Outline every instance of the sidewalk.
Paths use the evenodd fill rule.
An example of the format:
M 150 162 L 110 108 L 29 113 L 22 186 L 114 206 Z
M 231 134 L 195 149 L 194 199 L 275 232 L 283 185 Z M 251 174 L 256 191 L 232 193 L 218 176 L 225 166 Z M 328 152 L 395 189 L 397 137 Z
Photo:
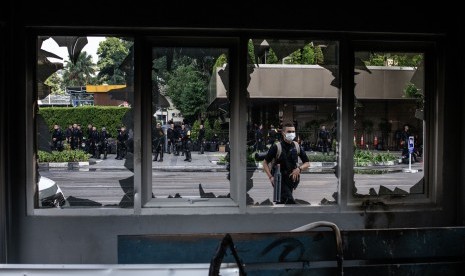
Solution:
M 163 171 L 169 171 L 173 172 L 180 171 L 187 172 L 191 171 L 210 172 L 223 172 L 227 171 L 227 166 L 224 164 L 218 164 L 218 163 L 226 153 L 222 152 L 205 152 L 204 154 L 200 154 L 197 152 L 192 152 L 192 161 L 190 162 L 184 161 L 185 156 L 169 154 L 165 153 L 163 162 L 153 161 L 151 162 L 152 170 Z M 133 170 L 132 154 L 129 154 L 127 159 L 123 160 L 116 160 L 114 154 L 110 154 L 106 160 L 98 159 L 90 159 L 89 170 L 122 170 L 126 169 Z M 369 171 L 382 173 L 402 172 L 403 169 L 408 168 L 408 164 L 397 164 L 393 165 L 377 165 L 362 167 L 354 167 L 354 170 L 359 171 Z M 336 162 L 310 162 L 310 168 L 303 173 L 334 173 Z M 412 163 L 412 169 L 423 170 L 423 163 Z M 253 169 L 262 169 L 261 162 L 259 162 L 256 168 L 250 168 Z M 153 160 L 153 154 L 151 158 Z
M 217 164 L 221 157 L 226 155 L 226 153 L 218 152 L 206 152 L 203 154 L 198 154 L 198 152 L 192 152 L 192 161 L 190 162 L 184 161 L 185 156 L 170 154 L 165 153 L 163 162 L 152 161 L 151 164 L 153 170 L 162 171 L 201 171 L 210 172 L 227 171 L 226 165 L 221 164 Z M 132 154 L 130 152 L 127 159 L 121 160 L 115 160 L 116 154 L 109 154 L 107 160 L 97 159 L 90 159 L 91 163 L 95 163 L 89 166 L 89 170 L 120 170 L 126 168 L 130 170 L 133 170 Z M 153 154 L 151 158 L 153 160 Z

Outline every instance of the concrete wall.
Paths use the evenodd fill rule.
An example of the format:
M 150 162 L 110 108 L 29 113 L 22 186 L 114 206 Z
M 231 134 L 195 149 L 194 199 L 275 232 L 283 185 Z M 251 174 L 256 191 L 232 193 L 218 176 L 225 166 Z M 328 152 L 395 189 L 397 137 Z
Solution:
M 338 88 L 330 85 L 334 78 L 330 71 L 318 65 L 291 65 L 269 64 L 262 64 L 254 68 L 248 88 L 250 94 L 250 98 L 255 99 L 264 98 L 289 99 L 298 98 L 307 99 L 330 98 L 335 99 L 338 95 Z M 415 68 L 407 67 L 368 66 L 371 72 L 356 70 L 355 81 L 355 94 L 358 99 L 403 99 L 403 91 L 405 87 L 411 80 L 415 72 Z M 217 98 L 226 98 L 226 91 L 224 85 L 219 77 L 218 72 L 222 68 L 217 68 L 217 72 L 210 90 L 216 88 L 216 94 Z

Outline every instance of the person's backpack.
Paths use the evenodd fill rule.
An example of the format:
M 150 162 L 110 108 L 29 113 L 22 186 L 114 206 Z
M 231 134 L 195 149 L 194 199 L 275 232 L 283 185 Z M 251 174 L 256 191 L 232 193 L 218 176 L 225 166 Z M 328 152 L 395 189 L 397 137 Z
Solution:
M 276 143 L 277 148 L 277 152 L 275 157 L 268 163 L 268 167 L 269 167 L 271 173 L 274 174 L 274 168 L 276 164 L 276 163 L 280 156 L 282 152 L 282 149 L 281 142 L 277 142 L 279 143 Z M 297 152 L 297 155 L 300 155 L 300 145 L 295 141 L 293 141 L 295 147 Z

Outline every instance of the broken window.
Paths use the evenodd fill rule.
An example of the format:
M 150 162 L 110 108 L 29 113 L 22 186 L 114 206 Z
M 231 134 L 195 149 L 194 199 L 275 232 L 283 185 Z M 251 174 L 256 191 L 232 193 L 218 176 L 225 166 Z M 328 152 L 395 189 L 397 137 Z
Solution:
M 397 198 L 412 194 L 421 194 L 425 192 L 424 178 L 425 158 L 424 152 L 425 138 L 425 99 L 424 54 L 420 52 L 355 52 L 355 85 L 354 116 L 354 178 L 355 182 L 354 197 L 367 196 L 390 196 Z
M 334 41 L 307 40 L 260 39 L 255 38 L 248 40 L 248 80 L 247 86 L 248 98 L 247 119 L 244 129 L 247 133 L 247 204 L 262 206 L 293 203 L 306 206 L 336 204 L 338 180 L 334 173 L 338 161 L 337 104 L 340 87 L 339 82 L 338 43 Z M 302 171 L 300 181 L 289 188 L 282 186 L 282 189 L 293 190 L 293 200 L 279 202 L 273 198 L 273 187 L 267 175 L 263 170 L 263 158 L 275 143 L 279 143 L 284 140 L 283 127 L 286 123 L 291 123 L 295 128 L 296 133 L 294 141 L 298 143 L 302 152 L 308 157 L 310 167 Z M 300 157 L 297 164 L 289 164 L 289 167 L 303 164 Z M 286 177 L 288 172 L 281 177 Z
M 132 207 L 134 203 L 133 189 L 134 185 L 133 168 L 133 131 L 134 127 L 132 111 L 134 89 L 133 72 L 133 43 L 131 39 L 111 37 L 38 36 L 37 43 L 36 97 L 34 102 L 35 134 L 35 158 L 37 162 L 35 198 L 34 208 L 62 207 Z

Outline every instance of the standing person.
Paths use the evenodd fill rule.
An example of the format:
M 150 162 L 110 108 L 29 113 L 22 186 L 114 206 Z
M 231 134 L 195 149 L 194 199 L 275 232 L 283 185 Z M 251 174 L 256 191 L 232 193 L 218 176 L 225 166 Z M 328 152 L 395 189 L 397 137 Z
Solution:
M 264 151 L 263 146 L 264 135 L 263 128 L 263 124 L 260 124 L 257 130 L 256 129 L 255 138 L 257 147 L 256 148 L 257 151 L 260 152 Z
M 179 156 L 181 148 L 180 144 L 180 129 L 179 125 L 174 125 L 173 123 L 173 140 L 172 145 L 173 143 L 173 154 L 177 156 Z
M 111 134 L 107 132 L 106 127 L 102 127 L 100 135 L 100 144 L 99 157 L 97 158 L 100 158 L 100 154 L 102 153 L 104 154 L 103 159 L 106 159 L 109 151 L 108 137 L 109 139 L 111 136 Z
M 86 132 L 84 137 L 86 138 L 85 145 L 85 150 L 87 153 L 91 153 L 91 142 L 92 138 L 91 137 L 93 129 L 93 125 L 92 124 L 88 124 Z
M 126 143 L 129 138 L 128 132 L 127 134 L 126 129 L 123 125 L 119 131 L 119 133 L 117 137 L 117 155 L 115 159 L 121 160 L 126 157 L 127 147 Z
M 170 154 L 171 154 L 171 149 L 175 143 L 174 142 L 174 122 L 173 124 L 171 121 L 170 126 L 167 130 L 167 140 L 168 138 L 167 153 Z M 173 152 L 175 151 L 173 148 Z
M 154 154 L 154 156 L 153 161 L 157 161 L 159 155 L 160 157 L 159 161 L 157 162 L 162 162 L 163 160 L 164 149 L 165 139 L 165 135 L 162 128 L 160 123 L 156 123 L 156 128 L 152 130 L 152 146 Z
M 263 168 L 274 188 L 274 168 L 270 169 L 268 164 L 272 163 L 279 164 L 282 177 L 281 190 L 281 198 L 279 203 L 284 204 L 294 204 L 296 203 L 293 197 L 293 192 L 299 183 L 302 171 L 306 169 L 310 166 L 309 160 L 305 152 L 294 140 L 296 136 L 294 124 L 290 123 L 285 123 L 282 130 L 283 141 L 273 144 L 267 153 L 263 162 Z M 298 166 L 298 156 L 302 160 L 302 165 Z
M 75 123 L 72 128 L 71 143 L 71 148 L 72 150 L 79 149 L 80 138 L 79 137 L 78 125 Z
M 186 142 L 187 131 L 184 123 L 181 124 L 181 129 L 179 131 L 179 142 L 181 146 L 180 145 L 181 151 L 181 156 L 185 156 Z
M 65 133 L 66 141 L 69 146 L 71 146 L 71 142 L 73 130 L 73 126 L 70 124 L 66 130 Z
M 330 139 L 330 134 L 328 130 L 327 132 L 325 125 L 322 125 L 320 130 L 318 134 L 319 146 L 324 155 L 326 152 L 329 156 L 329 144 L 331 140 Z
M 199 132 L 197 142 L 198 143 L 200 147 L 199 152 L 199 154 L 204 154 L 205 140 L 205 132 L 204 125 L 202 124 L 200 124 L 199 128 Z
M 51 150 L 54 151 L 62 151 L 63 149 L 63 133 L 59 125 L 55 123 L 54 128 L 54 129 L 52 133 L 52 137 Z
M 271 147 L 276 141 L 277 137 L 277 131 L 272 123 L 270 126 L 270 130 L 268 132 L 268 145 L 269 143 Z
M 408 163 L 409 152 L 408 148 L 409 138 L 411 135 L 409 131 L 409 126 L 406 124 L 405 124 L 402 131 L 400 135 L 400 144 L 402 147 L 402 158 L 403 160 L 407 160 L 406 162 Z
M 91 130 L 88 138 L 88 142 L 89 146 L 88 153 L 92 154 L 92 157 L 98 159 L 100 158 L 99 147 L 100 138 L 100 134 L 98 132 L 96 127 L 94 125 Z
M 191 132 L 192 131 L 189 130 L 185 131 L 185 135 L 183 139 L 184 150 L 186 157 L 184 160 L 185 161 L 191 162 L 192 161 L 192 157 L 191 152 L 193 147 L 191 139 Z

